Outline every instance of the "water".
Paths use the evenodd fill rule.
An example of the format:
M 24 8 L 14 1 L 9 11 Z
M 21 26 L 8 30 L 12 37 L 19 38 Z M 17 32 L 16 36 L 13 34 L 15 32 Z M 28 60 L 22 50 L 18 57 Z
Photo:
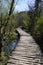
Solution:
M 18 40 L 18 36 L 16 40 L 16 41 L 11 43 L 7 45 L 3 45 L 5 46 L 3 48 L 6 55 L 10 55 L 13 50 L 15 50 L 16 47 L 19 39 Z

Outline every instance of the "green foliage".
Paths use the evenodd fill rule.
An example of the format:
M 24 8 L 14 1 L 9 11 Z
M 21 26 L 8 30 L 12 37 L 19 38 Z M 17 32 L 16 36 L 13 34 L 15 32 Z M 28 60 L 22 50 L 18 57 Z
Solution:
M 5 51 L 4 53 L 3 50 L 1 54 L 3 59 L 0 63 L 0 65 L 5 65 L 7 62 L 9 58 L 9 57 L 5 55 Z
M 13 32 L 9 32 L 11 33 L 7 33 L 5 34 L 3 39 L 5 44 L 7 44 L 11 43 L 11 42 L 16 40 L 17 36 L 17 33 Z
M 23 25 L 23 24 L 22 20 L 23 22 L 22 14 L 21 13 L 17 13 L 15 17 L 15 21 L 16 21 L 15 23 L 15 27 L 18 27 Z
M 41 16 L 40 16 L 40 11 L 39 10 L 40 10 L 39 3 L 41 0 L 35 0 L 37 2 L 35 3 L 35 10 L 32 10 L 32 9 L 29 11 L 29 13 L 27 14 L 27 12 L 20 12 L 20 13 L 17 13 L 15 14 L 13 13 L 13 14 L 12 13 L 14 9 L 13 9 L 14 0 L 12 0 L 12 4 L 11 1 L 9 0 L 8 1 L 7 0 L 0 0 L 1 1 L 0 12 L 2 15 L 0 15 L 0 19 L 2 20 L 0 21 L 0 33 L 1 33 L 0 35 L 3 34 L 3 37 L 2 37 L 2 45 L 5 45 L 5 44 L 8 45 L 8 50 L 6 49 L 6 51 L 8 51 L 11 50 L 11 47 L 10 44 L 12 41 L 15 41 L 17 37 L 17 33 L 15 33 L 15 30 L 17 27 L 22 26 L 25 28 L 25 30 L 29 32 L 32 33 L 35 38 L 39 43 L 40 41 L 42 42 L 43 41 L 43 13 L 41 14 Z M 2 51 L 2 58 L 3 58 L 3 61 L 2 62 L 0 62 L 0 65 L 5 65 L 6 62 L 7 62 L 8 59 L 8 57 L 6 56 L 7 52 L 5 53 L 5 51 Z M 5 6 L 3 7 L 3 1 L 6 2 L 7 1 L 7 7 L 6 7 Z M 7 23 L 7 26 L 5 26 L 6 22 L 9 22 Z M 3 30 L 6 32 L 3 34 Z M 9 14 L 8 14 L 8 10 L 9 10 Z M 11 9 L 9 10 L 9 8 Z M 8 56 L 10 55 L 8 54 Z M 30 14 L 28 15 L 28 14 Z M 39 18 L 39 17 L 41 17 Z M 10 5 L 9 5 L 10 4 Z M 10 6 L 11 6 L 11 7 Z M 7 13 L 7 14 L 6 14 Z M 5 28 L 4 27 L 5 27 Z M 9 49 L 10 48 L 10 49 Z M 10 52 L 9 53 L 10 53 Z
M 42 14 L 38 20 L 35 25 L 34 31 L 34 35 L 36 39 L 37 40 L 41 41 L 43 37 L 43 12 Z
M 1 42 L 0 42 L 0 47 L 1 47 L 1 49 L 0 49 L 0 57 L 1 57 L 1 52 L 2 52 L 2 50 L 1 49 L 2 49 L 2 45 L 6 46 L 4 44 L 8 45 L 7 44 L 10 44 L 12 41 L 15 41 L 17 37 L 17 35 L 14 30 L 16 29 L 14 28 L 14 23 L 15 21 L 14 21 L 14 17 L 13 17 L 14 15 L 12 15 L 14 9 L 13 10 L 14 0 L 10 1 L 10 0 L 8 0 L 8 1 L 7 0 L 0 0 L 1 4 L 0 4 L 0 40 Z M 6 62 L 8 57 L 6 57 L 6 55 L 5 55 L 5 51 L 3 51 L 3 53 L 2 53 L 2 62 L 0 62 L 1 65 L 5 65 Z M 8 6 L 10 6 L 10 10 Z M 9 5 L 10 2 L 10 5 Z M 8 51 L 6 50 L 6 51 Z M 1 60 L 1 58 L 0 59 Z M 7 2 L 6 2 L 7 1 Z M 5 3 L 6 3 L 6 4 Z M 6 49 L 6 48 L 5 48 Z M 8 48 L 9 49 L 9 48 Z M 9 55 L 8 55 L 9 56 Z
M 23 18 L 23 27 L 27 30 L 28 30 L 29 24 L 29 18 L 26 12 L 22 14 Z

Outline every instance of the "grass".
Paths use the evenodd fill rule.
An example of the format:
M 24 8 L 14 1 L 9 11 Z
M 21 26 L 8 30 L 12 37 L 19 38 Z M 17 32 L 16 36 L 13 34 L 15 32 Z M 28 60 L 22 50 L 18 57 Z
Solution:
M 7 62 L 9 58 L 9 56 L 5 55 L 5 52 L 3 50 L 1 54 L 2 58 L 2 62 L 1 60 L 0 65 L 5 65 Z

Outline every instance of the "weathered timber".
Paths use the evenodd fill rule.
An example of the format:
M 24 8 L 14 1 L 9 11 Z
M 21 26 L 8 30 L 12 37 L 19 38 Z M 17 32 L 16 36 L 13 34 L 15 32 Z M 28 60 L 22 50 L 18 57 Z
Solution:
M 7 65 L 43 65 L 43 57 L 41 57 L 41 51 L 38 45 L 32 37 L 31 35 L 23 31 L 22 29 L 18 28 L 17 27 L 17 31 L 18 31 L 20 35 L 20 39 L 16 48 L 15 51 L 12 51 L 12 56 L 11 54 L 9 61 L 8 59 Z

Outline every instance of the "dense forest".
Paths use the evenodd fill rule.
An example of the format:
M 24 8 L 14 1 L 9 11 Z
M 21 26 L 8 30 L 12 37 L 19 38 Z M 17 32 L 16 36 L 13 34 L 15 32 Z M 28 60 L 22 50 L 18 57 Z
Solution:
M 29 4 L 28 3 L 29 11 L 22 11 L 22 12 L 14 12 L 15 6 L 17 5 L 18 2 L 18 0 L 17 1 L 16 4 L 15 4 L 15 0 L 12 0 L 10 1 L 10 0 L 4 0 L 5 1 L 8 3 L 8 7 L 6 8 L 3 6 L 3 0 L 0 0 L 0 60 L 1 62 L 0 63 L 1 65 L 5 65 L 5 63 L 7 62 L 8 59 L 9 59 L 9 55 L 10 55 L 9 51 L 8 52 L 6 52 L 7 51 L 7 48 L 6 51 L 5 50 L 6 47 L 4 46 L 7 45 L 9 50 L 10 50 L 11 48 L 10 48 L 10 45 L 12 42 L 15 42 L 16 39 L 17 39 L 18 34 L 16 33 L 16 28 L 18 28 L 20 26 L 24 27 L 22 29 L 33 36 L 33 37 L 35 39 L 38 45 L 39 45 L 41 50 L 42 50 L 43 53 L 43 1 L 42 0 L 35 0 L 35 4 L 34 7 L 33 6 L 29 6 Z M 14 4 L 16 5 L 14 6 Z M 10 49 L 9 49 L 10 48 Z M 11 51 L 10 51 L 11 52 Z M 6 58 L 7 58 L 7 59 Z

